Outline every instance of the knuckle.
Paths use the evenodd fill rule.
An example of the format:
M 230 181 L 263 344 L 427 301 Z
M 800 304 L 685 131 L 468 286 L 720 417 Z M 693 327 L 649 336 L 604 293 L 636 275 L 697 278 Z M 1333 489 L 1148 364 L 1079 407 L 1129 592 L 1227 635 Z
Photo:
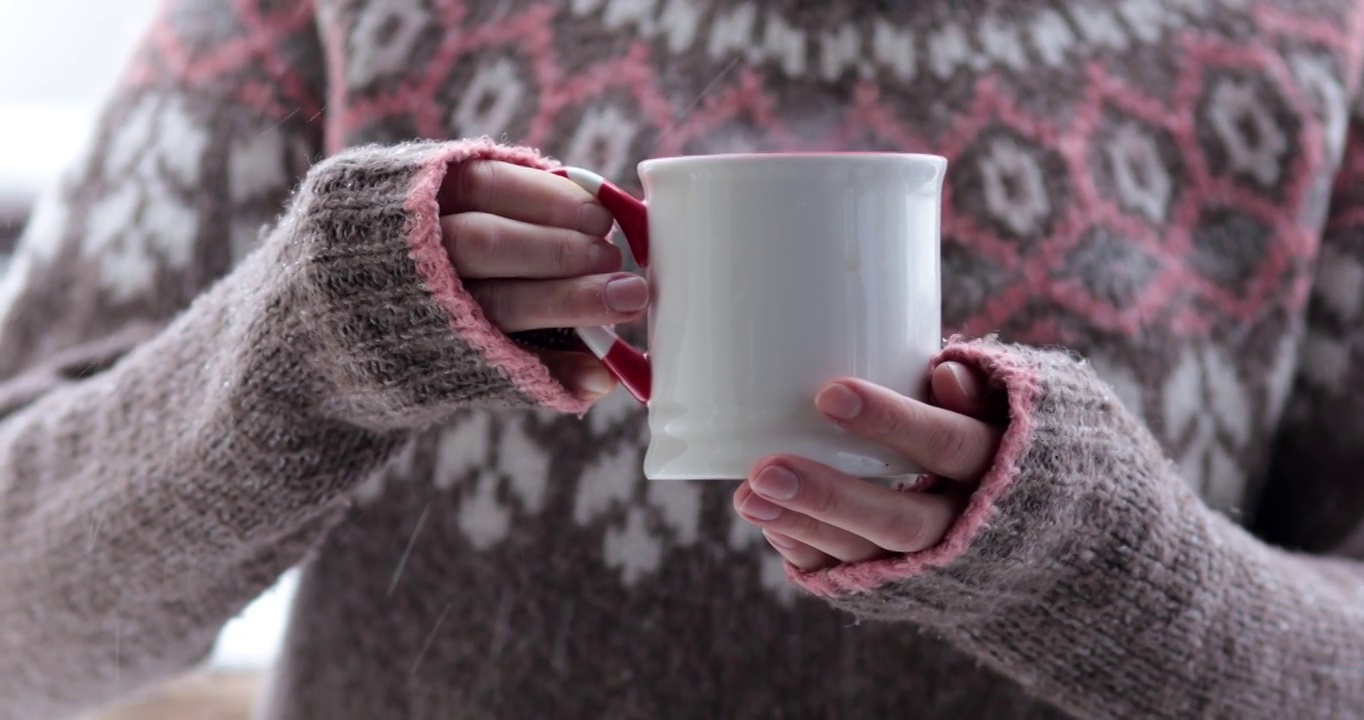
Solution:
M 462 213 L 449 219 L 447 243 L 456 259 L 457 269 L 469 272 L 488 273 L 509 265 L 504 255 L 509 251 L 509 244 L 495 217 L 482 213 Z
M 495 187 L 498 170 L 496 161 L 480 160 L 462 164 L 461 181 L 458 186 L 460 194 L 467 206 L 476 211 L 483 211 L 490 207 Z
M 552 246 L 553 266 L 561 274 L 573 274 L 584 268 L 587 255 L 576 243 L 568 242 L 560 238 L 556 238 L 548 244 Z
M 963 432 L 954 425 L 934 425 L 926 428 L 925 441 L 931 451 L 942 457 L 959 457 L 966 448 L 968 442 Z
M 922 410 L 911 402 L 888 402 L 878 397 L 874 402 L 876 409 L 872 425 L 876 433 L 883 437 L 899 437 L 922 424 Z
M 479 284 L 471 288 L 470 292 L 489 321 L 498 326 L 505 325 L 512 316 L 511 301 L 507 292 L 495 286 L 484 284 Z
M 467 247 L 468 241 L 467 220 L 465 215 L 457 214 L 440 218 L 441 227 L 445 246 L 458 256 L 463 254 Z
M 921 514 L 907 511 L 901 511 L 887 514 L 881 523 L 878 545 L 893 552 L 913 552 L 924 549 L 927 545 L 926 538 L 928 531 Z
M 497 238 L 489 236 L 488 228 L 481 215 L 469 213 L 462 213 L 450 218 L 451 242 L 461 255 L 472 258 L 482 258 L 492 254 L 492 246 Z
M 924 441 L 927 452 L 942 461 L 942 465 L 951 471 L 959 471 L 966 463 L 967 458 L 971 456 L 971 439 L 961 426 L 955 423 L 941 423 L 925 428 Z
M 478 251 L 486 258 L 498 257 L 505 249 L 505 239 L 495 219 L 491 215 L 481 214 L 470 217 L 469 222 L 476 230 L 471 234 L 477 239 L 476 243 Z
M 538 288 L 531 298 L 527 298 L 526 303 L 542 321 L 556 327 L 575 327 L 592 323 L 602 313 L 593 311 L 595 307 L 602 304 L 600 300 L 595 300 L 592 292 L 580 281 L 548 280 L 539 284 Z
M 606 310 L 605 285 L 608 279 L 597 277 L 583 277 L 575 280 L 571 283 L 573 290 L 568 305 L 578 312 L 595 316 L 605 317 Z
M 829 484 L 820 482 L 806 482 L 806 502 L 812 515 L 822 518 L 832 518 L 837 517 L 843 503 L 839 495 Z
M 552 210 L 551 221 L 556 227 L 575 228 L 579 226 L 584 208 L 591 204 L 592 199 L 580 199 L 571 196 L 569 201 L 556 203 Z
M 775 529 L 782 533 L 807 543 L 812 540 L 816 540 L 821 535 L 823 526 L 817 519 L 800 513 L 784 512 L 778 519 L 782 526 Z
M 501 164 L 495 161 L 480 163 L 483 167 L 481 171 L 483 183 L 477 202 L 480 209 L 486 210 L 492 207 L 494 194 L 498 191 L 498 186 L 501 180 L 502 173 Z
M 475 176 L 479 171 L 478 167 L 483 163 L 476 161 L 463 163 L 456 166 L 454 173 L 453 185 L 455 196 L 461 207 L 468 207 L 471 196 L 471 190 L 478 184 Z

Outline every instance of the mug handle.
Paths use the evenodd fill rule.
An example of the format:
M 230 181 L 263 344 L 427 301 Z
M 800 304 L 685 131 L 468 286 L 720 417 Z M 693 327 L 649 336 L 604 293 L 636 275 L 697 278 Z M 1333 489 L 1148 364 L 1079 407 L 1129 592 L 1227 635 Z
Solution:
M 635 198 L 591 171 L 574 167 L 561 167 L 549 171 L 575 183 L 589 192 L 612 214 L 625 237 L 633 258 L 641 268 L 647 268 L 649 246 L 647 213 L 645 203 Z M 588 348 L 639 403 L 647 404 L 651 396 L 652 370 L 647 354 L 633 347 L 608 328 L 598 326 L 573 329 Z

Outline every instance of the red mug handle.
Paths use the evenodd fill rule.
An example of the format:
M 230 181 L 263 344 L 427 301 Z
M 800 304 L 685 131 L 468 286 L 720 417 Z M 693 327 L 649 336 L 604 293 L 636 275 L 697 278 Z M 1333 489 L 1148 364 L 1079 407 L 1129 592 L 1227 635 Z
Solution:
M 640 268 L 647 268 L 649 246 L 647 213 L 645 203 L 635 198 L 591 171 L 573 167 L 562 167 L 550 171 L 574 182 L 592 194 L 614 217 L 626 239 L 631 253 Z M 583 327 L 574 330 L 588 348 L 632 395 L 642 403 L 647 404 L 651 396 L 652 370 L 647 354 L 629 345 L 614 332 L 606 327 Z

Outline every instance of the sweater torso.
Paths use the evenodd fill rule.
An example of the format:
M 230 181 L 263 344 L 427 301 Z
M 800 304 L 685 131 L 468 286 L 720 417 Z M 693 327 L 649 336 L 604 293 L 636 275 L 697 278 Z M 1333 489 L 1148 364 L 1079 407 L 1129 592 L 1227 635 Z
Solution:
M 779 150 L 889 150 L 939 153 L 949 158 L 942 249 L 945 329 L 1038 345 L 1064 345 L 1085 356 L 1150 428 L 1208 504 L 1235 515 L 1253 509 L 1304 340 L 1303 319 L 1358 74 L 1359 12 L 1348 2 L 1285 3 L 1125 0 L 798 3 L 683 0 L 572 0 L 563 3 L 318 0 L 317 21 L 325 64 L 294 80 L 306 87 L 327 78 L 325 119 L 328 150 L 365 143 L 483 135 L 535 146 L 567 163 L 589 167 L 637 192 L 634 163 L 660 155 Z M 306 566 L 268 717 L 730 718 L 1039 717 L 1055 713 L 1026 700 L 1026 690 L 908 625 L 859 624 L 790 588 L 775 553 L 729 509 L 733 482 L 649 483 L 641 477 L 645 412 L 618 392 L 581 419 L 544 412 L 467 413 L 449 427 L 422 436 L 360 499 Z M 1360 273 L 1356 259 L 1329 258 L 1339 273 Z

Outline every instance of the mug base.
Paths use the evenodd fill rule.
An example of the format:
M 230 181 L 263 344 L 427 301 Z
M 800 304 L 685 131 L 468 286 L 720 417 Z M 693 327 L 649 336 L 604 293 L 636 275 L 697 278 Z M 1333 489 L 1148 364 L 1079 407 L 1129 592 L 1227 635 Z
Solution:
M 732 437 L 715 437 L 685 442 L 675 438 L 655 435 L 651 440 L 644 461 L 644 473 L 647 480 L 742 480 L 747 478 L 753 466 L 763 458 L 775 455 L 791 455 L 810 459 L 852 476 L 870 480 L 893 487 L 902 484 L 913 484 L 914 479 L 925 472 L 915 464 L 885 448 L 840 432 L 841 436 L 831 437 L 826 431 L 792 436 L 782 432 L 766 438 L 750 437 L 745 441 Z

